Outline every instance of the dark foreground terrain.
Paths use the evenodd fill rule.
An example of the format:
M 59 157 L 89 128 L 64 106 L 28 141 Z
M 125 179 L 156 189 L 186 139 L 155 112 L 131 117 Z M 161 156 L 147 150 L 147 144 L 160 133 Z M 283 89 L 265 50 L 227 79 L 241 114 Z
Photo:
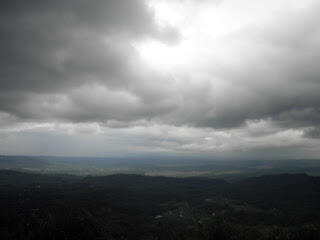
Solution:
M 282 239 L 320 239 L 320 177 L 314 177 L 303 174 L 286 174 L 263 176 L 249 178 L 230 183 L 224 180 L 205 178 L 183 178 L 151 177 L 135 175 L 86 176 L 56 175 L 45 175 L 7 170 L 1 170 L 0 175 L 0 223 L 1 239 L 60 239 L 142 239 L 156 240 L 187 239 L 237 240 L 242 239 L 254 240 L 265 239 L 271 240 Z

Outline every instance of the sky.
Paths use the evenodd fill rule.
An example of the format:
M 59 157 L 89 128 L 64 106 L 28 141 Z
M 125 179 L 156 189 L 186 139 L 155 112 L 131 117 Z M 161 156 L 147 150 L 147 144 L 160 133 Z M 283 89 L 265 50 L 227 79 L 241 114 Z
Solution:
M 0 9 L 0 155 L 102 156 L 163 155 L 220 158 L 276 159 L 285 158 L 318 158 L 320 153 L 320 3 L 316 0 L 98 0 L 3 0 Z

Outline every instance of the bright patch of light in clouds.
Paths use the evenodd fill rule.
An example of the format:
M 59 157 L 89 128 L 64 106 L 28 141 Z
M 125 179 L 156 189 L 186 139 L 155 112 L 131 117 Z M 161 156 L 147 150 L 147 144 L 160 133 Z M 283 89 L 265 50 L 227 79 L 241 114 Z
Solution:
M 259 28 L 263 31 L 263 26 L 268 26 L 281 15 L 285 16 L 284 8 L 293 12 L 299 11 L 311 7 L 314 1 L 310 0 L 304 1 L 291 1 L 287 0 L 269 1 L 267 5 L 265 0 L 250 0 L 236 1 L 232 0 L 216 1 L 173 0 L 173 1 L 160 0 L 148 1 L 149 6 L 154 12 L 157 24 L 160 28 L 164 28 L 168 26 L 173 27 L 178 29 L 180 34 L 180 41 L 175 44 L 169 44 L 154 40 L 146 40 L 135 45 L 142 59 L 153 68 L 162 71 L 174 71 L 181 68 L 189 68 L 193 66 L 203 59 L 208 59 L 208 52 L 213 57 L 220 57 L 224 54 L 221 50 L 230 48 L 230 42 L 224 38 L 227 38 L 234 33 L 248 30 L 250 35 L 251 28 Z
M 180 68 L 188 66 L 191 61 L 192 63 L 192 50 L 184 43 L 180 43 L 176 45 L 168 45 L 164 43 L 157 41 L 151 40 L 141 43 L 136 46 L 141 58 L 145 63 L 154 69 L 161 71 L 171 72 Z
M 178 43 L 170 44 L 156 40 L 149 39 L 134 44 L 144 62 L 154 69 L 161 71 L 171 72 L 187 71 L 194 68 L 213 58 L 224 61 L 229 55 L 226 51 L 230 48 L 230 41 L 224 39 L 229 35 L 238 31 L 245 30 L 248 26 L 256 24 L 263 19 L 268 18 L 272 19 L 272 14 L 267 10 L 265 5 L 258 1 L 246 1 L 246 4 L 242 1 L 201 1 L 201 3 L 191 0 L 181 1 L 175 0 L 171 1 L 149 1 L 149 7 L 154 11 L 157 23 L 161 29 L 169 26 L 178 29 L 180 36 Z M 267 6 L 273 10 L 276 7 L 271 4 Z

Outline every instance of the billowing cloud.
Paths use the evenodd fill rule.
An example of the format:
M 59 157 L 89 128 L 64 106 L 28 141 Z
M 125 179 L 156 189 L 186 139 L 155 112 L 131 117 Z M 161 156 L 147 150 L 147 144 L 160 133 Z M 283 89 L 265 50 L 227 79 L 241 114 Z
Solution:
M 0 43 L 0 144 L 10 154 L 26 152 L 30 154 L 83 154 L 59 148 L 56 141 L 47 144 L 56 146 L 49 150 L 36 150 L 37 132 L 40 126 L 42 136 L 46 136 L 50 139 L 74 136 L 75 142 L 82 146 L 84 136 L 97 143 L 93 149 L 85 149 L 93 155 L 107 154 L 109 148 L 104 148 L 104 138 L 115 139 L 119 144 L 116 151 L 150 152 L 219 153 L 265 151 L 272 148 L 275 152 L 305 153 L 315 157 L 318 148 L 320 111 L 320 67 L 320 28 L 318 24 L 320 5 L 316 0 L 298 1 L 281 0 L 277 1 L 252 0 L 198 1 L 189 0 L 179 1 L 110 0 L 102 1 L 71 0 L 63 1 L 23 1 L 15 0 L 2 2 L 0 29 L 1 34 Z M 22 148 L 24 141 L 33 142 Z

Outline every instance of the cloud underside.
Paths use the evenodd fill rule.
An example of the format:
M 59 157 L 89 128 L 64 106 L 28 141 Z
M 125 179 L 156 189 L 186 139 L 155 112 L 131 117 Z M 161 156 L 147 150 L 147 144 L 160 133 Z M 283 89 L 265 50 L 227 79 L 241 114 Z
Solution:
M 135 151 L 146 147 L 143 139 L 148 139 L 154 151 L 221 151 L 264 149 L 282 147 L 286 149 L 299 147 L 305 149 L 307 145 L 312 147 L 320 137 L 320 67 L 320 30 L 319 23 L 320 5 L 311 0 L 306 7 L 295 9 L 289 7 L 288 1 L 282 1 L 284 6 L 269 19 L 258 19 L 236 30 L 218 37 L 207 35 L 198 37 L 189 60 L 169 71 L 162 71 L 151 66 L 142 59 L 135 45 L 147 41 L 157 41 L 174 48 L 184 43 L 182 29 L 173 25 L 161 26 L 157 23 L 155 10 L 142 0 L 77 1 L 73 0 L 42 1 L 36 0 L 24 1 L 3 1 L 1 9 L 0 37 L 0 142 L 8 147 L 11 140 L 9 135 L 21 131 L 33 132 L 33 127 L 42 129 L 47 123 L 59 137 L 59 125 L 79 134 L 86 125 L 84 132 L 105 133 L 111 130 L 114 138 L 134 138 L 138 142 L 118 140 L 125 145 L 134 146 Z M 211 5 L 210 1 L 202 1 L 195 4 Z M 215 7 L 223 6 L 224 1 L 216 1 Z

